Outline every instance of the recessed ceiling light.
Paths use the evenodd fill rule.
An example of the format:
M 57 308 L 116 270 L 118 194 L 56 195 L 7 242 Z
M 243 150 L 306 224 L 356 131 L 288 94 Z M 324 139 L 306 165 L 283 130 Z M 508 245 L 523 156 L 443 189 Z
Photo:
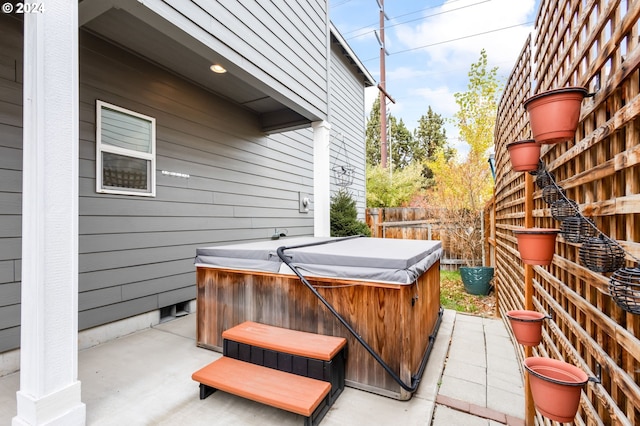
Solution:
M 224 67 L 218 64 L 214 64 L 210 66 L 210 68 L 213 72 L 223 74 L 221 73 L 226 73 L 227 71 Z

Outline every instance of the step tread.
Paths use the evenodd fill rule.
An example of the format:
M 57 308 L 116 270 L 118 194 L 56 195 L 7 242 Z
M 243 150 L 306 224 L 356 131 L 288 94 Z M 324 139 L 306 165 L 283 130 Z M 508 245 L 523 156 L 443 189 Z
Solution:
M 327 382 L 300 376 L 226 357 L 222 357 L 192 374 L 192 379 L 207 386 L 278 408 L 308 417 L 313 413 L 330 391 L 331 385 Z
M 346 345 L 346 339 L 342 337 L 329 336 L 293 330 L 247 321 L 224 331 L 221 336 L 226 339 L 267 349 L 320 360 L 329 361 Z

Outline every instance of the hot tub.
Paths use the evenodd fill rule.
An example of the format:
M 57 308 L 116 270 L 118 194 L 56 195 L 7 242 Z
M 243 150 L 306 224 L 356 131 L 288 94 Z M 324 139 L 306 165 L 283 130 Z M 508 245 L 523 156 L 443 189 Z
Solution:
M 403 400 L 409 399 L 413 393 L 396 382 L 393 378 L 279 257 L 276 252 L 278 248 L 321 243 L 317 245 L 283 250 L 289 261 L 332 307 L 366 342 L 405 384 L 409 384 L 418 372 L 439 324 L 440 310 L 439 264 L 442 250 L 440 241 L 404 240 L 369 238 L 339 239 L 301 237 L 250 243 L 199 248 L 196 253 L 197 283 L 197 342 L 199 346 L 221 351 L 223 331 L 245 321 L 253 321 L 296 330 L 345 337 L 348 341 L 348 357 L 346 367 L 346 385 Z

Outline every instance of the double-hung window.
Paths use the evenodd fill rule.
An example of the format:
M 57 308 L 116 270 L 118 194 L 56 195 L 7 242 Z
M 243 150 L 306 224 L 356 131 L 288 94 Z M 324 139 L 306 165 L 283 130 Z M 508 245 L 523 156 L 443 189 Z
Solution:
M 155 119 L 151 117 L 97 100 L 96 135 L 96 191 L 100 193 L 108 193 L 144 196 L 155 196 Z

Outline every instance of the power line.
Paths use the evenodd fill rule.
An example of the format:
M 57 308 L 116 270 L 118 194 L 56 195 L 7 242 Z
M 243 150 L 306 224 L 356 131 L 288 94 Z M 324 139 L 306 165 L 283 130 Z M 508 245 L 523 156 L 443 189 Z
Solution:
M 493 0 L 484 0 L 479 2 L 468 5 L 462 6 L 458 8 L 448 10 L 417 18 L 406 21 L 400 22 L 387 26 L 387 28 L 393 27 L 401 25 L 408 23 L 427 19 L 431 17 L 437 16 L 453 12 L 488 2 Z M 368 34 L 372 25 L 376 25 L 374 24 L 344 33 L 343 35 L 351 33 L 362 30 L 366 30 L 366 31 L 351 37 L 345 38 L 345 40 L 349 40 L 357 38 L 362 37 Z M 417 13 L 426 10 L 432 9 L 443 6 L 443 4 L 435 6 L 417 11 L 401 15 L 391 18 L 394 22 L 397 18 Z M 459 0 L 455 0 L 449 3 L 453 3 L 455 1 L 461 1 Z
M 406 16 L 411 15 L 435 8 L 442 7 L 445 3 L 437 5 L 407 13 L 401 15 L 395 16 L 390 19 L 394 20 Z M 344 35 L 366 29 L 368 33 L 370 27 L 375 25 L 379 22 L 375 22 L 371 24 L 360 28 L 349 31 L 342 33 L 344 37 Z M 345 0 L 344 2 L 337 5 L 338 6 L 350 1 L 352 0 Z M 462 0 L 451 0 L 449 3 L 457 2 Z
M 441 15 L 460 10 L 478 5 L 484 3 L 486 3 L 493 0 L 484 0 L 468 5 L 462 6 L 457 8 L 444 11 L 423 17 L 401 22 L 391 25 L 388 26 L 388 28 L 397 26 L 412 22 L 419 21 L 428 18 Z
M 335 4 L 333 4 L 329 7 L 332 8 L 333 8 L 341 6 L 348 3 L 352 1 L 353 0 L 343 0 L 342 2 Z
M 434 43 L 417 47 L 389 53 L 389 56 L 396 55 L 409 52 L 439 45 L 449 43 L 466 39 L 479 36 L 501 31 L 527 25 L 533 24 L 535 22 L 531 21 L 510 26 L 487 31 L 473 34 L 457 38 Z M 373 57 L 362 62 L 367 62 L 378 58 Z
M 418 10 L 413 12 L 409 12 L 401 15 L 397 15 L 391 19 L 397 19 L 406 16 L 412 15 L 427 10 L 434 9 L 438 7 L 444 6 L 445 4 L 445 3 L 443 3 L 438 5 Z M 463 0 L 450 0 L 447 4 L 451 4 Z

